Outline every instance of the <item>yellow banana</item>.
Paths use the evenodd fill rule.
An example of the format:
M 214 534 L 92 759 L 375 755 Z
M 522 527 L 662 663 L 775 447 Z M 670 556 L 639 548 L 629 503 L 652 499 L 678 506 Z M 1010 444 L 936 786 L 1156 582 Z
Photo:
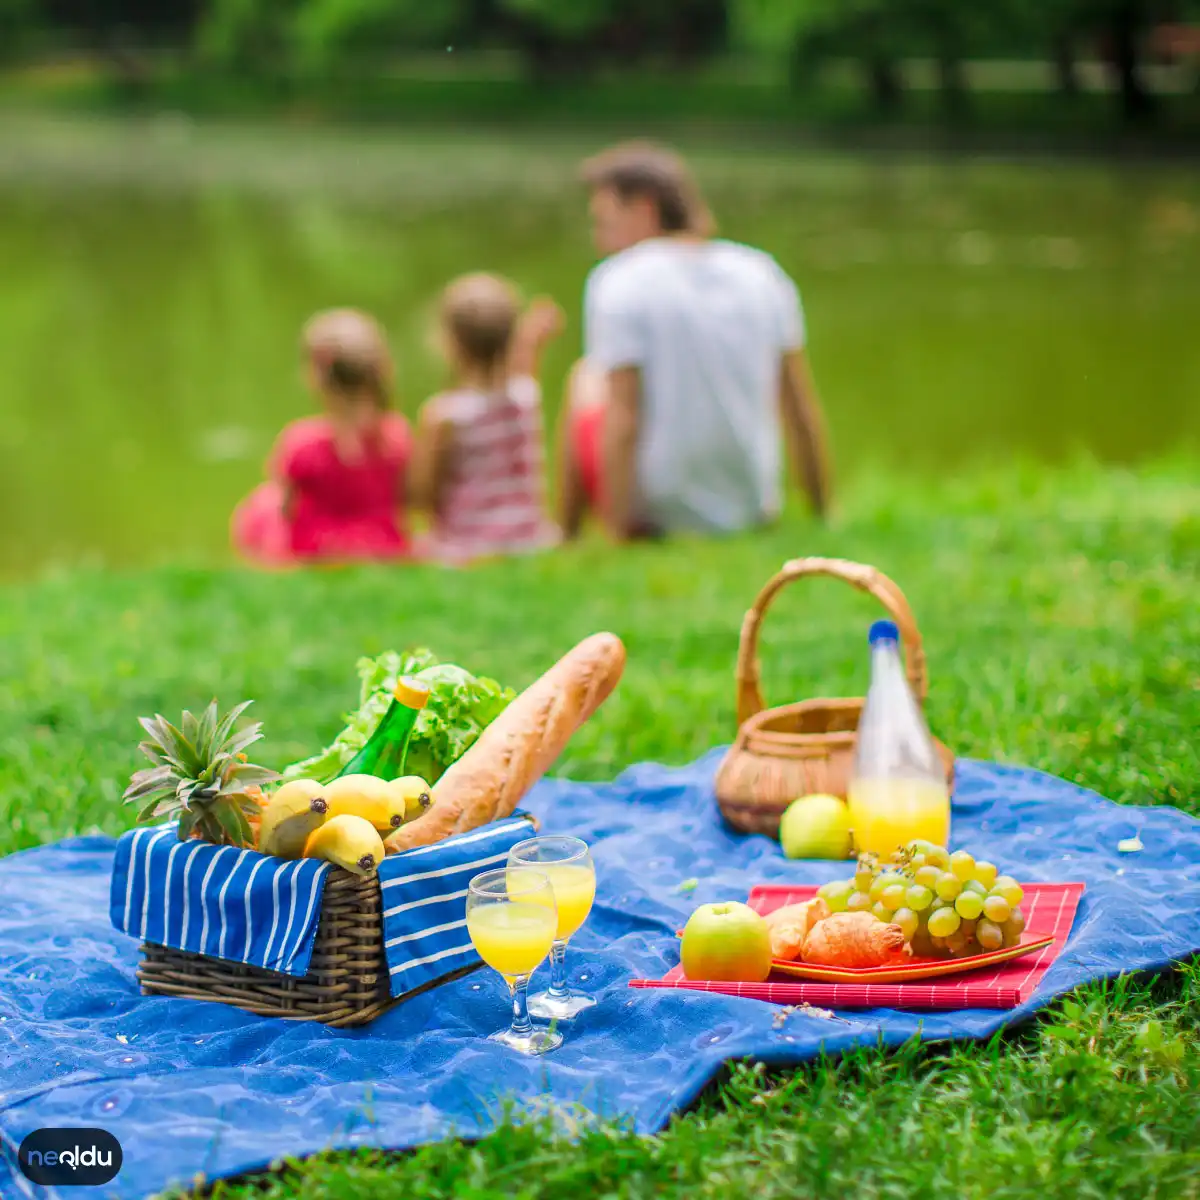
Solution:
M 402 823 L 406 824 L 416 819 L 429 810 L 433 802 L 430 785 L 420 776 L 404 776 L 391 781 L 388 786 L 393 795 L 403 801 L 404 814 Z
M 403 824 L 405 819 L 404 797 L 393 791 L 390 784 L 378 777 L 361 774 L 353 774 L 334 779 L 326 788 L 324 794 L 328 807 L 329 816 L 354 815 L 369 821 L 376 830 L 384 834 L 390 833 Z
M 284 784 L 267 800 L 262 813 L 258 843 L 260 852 L 285 858 L 297 858 L 302 855 L 307 839 L 326 820 L 327 808 L 322 786 L 315 781 L 303 779 Z
M 309 837 L 304 850 L 304 857 L 321 858 L 360 876 L 369 876 L 375 872 L 385 853 L 383 843 L 377 830 L 364 818 L 349 813 L 330 817 Z

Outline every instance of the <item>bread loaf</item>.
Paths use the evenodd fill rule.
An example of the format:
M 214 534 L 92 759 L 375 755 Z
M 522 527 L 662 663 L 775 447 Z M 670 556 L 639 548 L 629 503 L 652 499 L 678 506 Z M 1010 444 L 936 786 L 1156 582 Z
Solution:
M 426 815 L 394 832 L 385 843 L 391 853 L 426 845 L 510 814 L 530 788 L 543 776 L 565 748 L 571 737 L 615 689 L 624 668 L 625 650 L 621 640 L 611 633 L 597 633 L 585 639 L 521 694 L 484 730 L 475 744 L 449 768 L 433 788 L 434 805 Z

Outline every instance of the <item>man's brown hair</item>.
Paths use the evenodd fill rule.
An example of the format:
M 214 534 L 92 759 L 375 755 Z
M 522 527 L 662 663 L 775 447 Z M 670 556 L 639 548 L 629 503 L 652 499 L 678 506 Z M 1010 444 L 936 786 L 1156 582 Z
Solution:
M 693 233 L 708 237 L 714 230 L 713 218 L 688 167 L 680 156 L 670 148 L 646 141 L 633 141 L 614 146 L 586 160 L 581 167 L 581 178 L 590 189 L 612 188 L 624 202 L 636 198 L 646 198 L 654 202 L 663 233 Z

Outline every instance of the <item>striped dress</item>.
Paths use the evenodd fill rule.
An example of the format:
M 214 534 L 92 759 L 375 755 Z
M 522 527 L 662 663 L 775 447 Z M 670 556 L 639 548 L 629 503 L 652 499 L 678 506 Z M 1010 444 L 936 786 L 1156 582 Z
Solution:
M 436 419 L 449 430 L 451 448 L 433 528 L 423 551 L 431 557 L 450 562 L 465 562 L 482 557 L 528 553 L 548 547 L 559 540 L 559 530 L 546 516 L 545 473 L 540 387 L 532 377 L 522 376 L 510 379 L 504 393 L 487 394 L 470 388 L 444 393 L 432 399 Z

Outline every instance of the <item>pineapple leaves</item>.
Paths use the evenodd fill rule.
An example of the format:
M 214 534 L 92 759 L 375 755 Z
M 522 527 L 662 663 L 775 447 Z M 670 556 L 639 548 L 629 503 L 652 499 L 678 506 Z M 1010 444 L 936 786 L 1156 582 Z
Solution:
M 228 741 L 228 749 L 234 756 L 242 752 L 248 747 L 263 737 L 261 723 L 255 723 L 247 727 Z
M 145 823 L 155 816 L 160 805 L 160 801 L 156 798 L 143 808 L 137 815 L 137 821 L 140 823 Z
M 227 804 L 222 804 L 215 807 L 214 814 L 229 843 L 238 846 L 253 845 L 253 834 L 248 822 L 239 806 Z
M 154 793 L 175 790 L 175 776 L 170 766 L 162 765 L 144 769 L 134 774 L 122 798 L 126 803 L 138 801 Z
M 238 719 L 254 701 L 247 700 L 234 707 L 222 718 L 216 728 L 214 736 L 214 744 L 223 745 L 229 738 Z M 256 740 L 261 734 L 261 723 L 256 723 L 243 732 L 243 736 L 252 728 L 257 735 L 251 741 Z M 247 742 L 237 749 L 245 749 L 243 748 L 251 742 Z M 237 753 L 236 749 L 230 752 Z
M 137 747 L 151 765 L 134 773 L 122 797 L 126 803 L 137 803 L 139 823 L 178 815 L 180 839 L 184 840 L 196 833 L 217 844 L 253 845 L 254 835 L 246 815 L 258 811 L 257 801 L 248 794 L 249 790 L 278 779 L 277 772 L 247 761 L 243 750 L 263 737 L 261 721 L 235 732 L 235 726 L 251 702 L 246 700 L 222 715 L 215 699 L 198 716 L 185 710 L 177 727 L 160 715 L 138 720 L 147 737 Z
M 231 791 L 231 785 L 236 783 L 238 791 L 243 792 L 251 787 L 258 786 L 273 782 L 279 778 L 278 773 L 270 769 L 251 764 L 238 764 L 232 773 L 224 790 Z
M 200 753 L 201 749 L 201 725 L 190 711 L 184 710 L 179 728 L 184 739 Z
M 209 704 L 198 721 L 195 742 L 198 757 L 202 761 L 206 761 L 212 757 L 214 746 L 214 737 L 218 722 L 218 711 L 217 702 L 214 698 Z

